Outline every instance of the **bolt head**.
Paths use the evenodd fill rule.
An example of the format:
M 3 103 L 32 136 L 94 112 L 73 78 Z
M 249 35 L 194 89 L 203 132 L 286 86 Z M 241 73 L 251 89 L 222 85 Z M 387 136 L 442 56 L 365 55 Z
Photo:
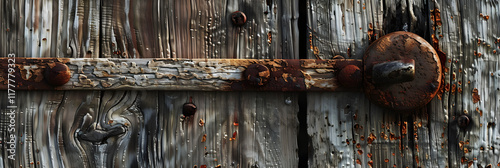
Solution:
M 45 78 L 48 83 L 53 86 L 61 86 L 65 84 L 70 80 L 71 76 L 71 74 L 67 65 L 64 64 L 59 62 L 54 62 L 56 63 L 49 63 L 47 64 L 48 66 L 45 71 Z
M 470 122 L 470 118 L 466 115 L 460 115 L 462 116 L 458 117 L 457 122 L 459 127 L 463 129 L 467 128 L 469 126 Z
M 250 84 L 256 86 L 261 86 L 267 83 L 268 80 L 270 76 L 270 72 L 268 68 L 266 66 L 259 64 L 253 64 L 249 66 L 248 67 L 244 72 L 244 77 L 247 81 Z
M 187 117 L 187 116 L 191 116 L 195 114 L 197 110 L 197 106 L 194 103 L 190 102 L 188 103 L 184 103 L 183 108 L 183 115 Z
M 236 11 L 231 14 L 231 18 L 234 25 L 238 26 L 242 26 L 246 23 L 246 19 L 247 19 L 245 14 L 244 13 L 240 11 Z
M 340 71 L 337 79 L 342 86 L 348 88 L 360 88 L 363 77 L 362 79 L 362 73 L 360 69 L 360 68 L 355 65 L 347 65 Z

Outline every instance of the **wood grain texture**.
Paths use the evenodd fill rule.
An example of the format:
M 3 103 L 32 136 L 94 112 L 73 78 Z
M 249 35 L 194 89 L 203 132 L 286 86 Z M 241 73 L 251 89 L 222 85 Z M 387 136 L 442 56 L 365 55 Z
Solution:
M 499 131 L 496 125 L 498 114 L 498 105 L 500 92 L 498 91 L 499 69 L 498 59 L 500 42 L 500 31 L 498 27 L 500 15 L 499 1 L 438 1 L 435 6 L 440 12 L 442 25 L 436 25 L 435 37 L 439 40 L 439 48 L 447 55 L 445 88 L 442 101 L 432 105 L 438 115 L 445 114 L 444 121 L 447 125 L 436 122 L 436 129 L 444 128 L 446 138 L 442 141 L 448 149 L 447 153 L 441 154 L 440 156 L 448 159 L 447 167 L 464 167 L 471 165 L 478 167 L 496 166 L 500 162 L 499 158 L 494 154 L 498 152 L 498 135 Z M 469 127 L 464 130 L 457 127 L 457 119 L 462 113 L 470 116 L 472 121 Z
M 220 0 L 198 1 L 184 1 L 170 0 L 126 1 L 116 0 L 110 1 L 94 0 L 86 1 L 52 0 L 26 1 L 16 0 L 2 2 L 2 21 L 0 56 L 4 57 L 11 52 L 20 57 L 103 58 L 221 58 L 298 59 L 298 32 L 297 28 L 298 6 L 297 1 L 265 1 L 261 0 L 249 1 L 230 1 Z M 243 11 L 247 17 L 247 23 L 241 27 L 234 26 L 231 21 L 230 14 L 235 11 Z
M 206 92 L 189 92 L 125 91 L 99 91 L 17 92 L 18 110 L 25 113 L 17 113 L 17 125 L 22 131 L 15 134 L 18 138 L 16 152 L 18 159 L 14 161 L 6 159 L 7 155 L 5 140 L 9 135 L 6 131 L 9 119 L 2 115 L 0 167 L 72 167 L 76 165 L 86 167 L 189 167 L 206 165 L 211 168 L 220 165 L 226 167 L 297 167 L 298 162 L 297 155 L 297 93 Z M 51 0 L 27 1 L 16 0 L 0 2 L 0 58 L 12 53 L 19 57 L 45 58 L 167 58 L 298 59 L 297 1 L 274 0 L 235 1 L 213 0 L 205 1 L 151 0 L 147 1 L 95 0 L 85 1 Z M 188 96 L 193 96 L 199 109 L 196 115 L 181 122 L 182 105 Z M 229 14 L 238 10 L 247 13 L 247 23 L 241 27 L 233 26 Z M 1 95 L 1 108 L 5 110 L 7 99 Z M 202 128 L 197 124 L 202 117 L 206 122 Z M 200 141 L 206 133 L 206 142 Z M 29 114 L 24 111 L 32 108 Z M 237 120 L 239 126 L 232 124 Z M 236 131 L 235 139 L 230 141 Z M 2 90 L 2 95 L 8 95 Z
M 185 166 L 189 167 L 205 165 L 212 167 L 219 165 L 226 167 L 232 166 L 241 167 L 297 167 L 296 139 L 298 123 L 296 116 L 298 109 L 297 94 L 291 93 L 214 92 L 167 92 L 145 91 L 62 91 L 55 92 L 26 91 L 18 93 L 17 99 L 25 102 L 19 103 L 16 119 L 16 133 L 17 137 L 16 160 L 2 159 L 2 165 L 6 167 L 15 167 L 15 165 L 31 165 L 51 167 L 67 167 L 73 165 L 81 165 L 85 167 L 174 167 Z M 195 115 L 182 118 L 182 106 L 191 96 L 199 109 Z M 92 136 L 87 139 L 82 134 L 96 134 L 124 128 L 124 132 L 114 135 L 108 134 L 101 139 L 97 136 Z M 1 152 L 5 155 L 7 147 L 3 146 Z M 2 130 L 6 130 L 7 124 L 2 124 Z M 1 103 L 2 107 L 6 107 L 6 103 Z M 8 132 L 2 131 L 4 137 Z M 8 123 L 5 119 L 2 123 Z M 8 140 L 2 137 L 2 141 Z
M 305 47 L 309 59 L 331 59 L 337 54 L 349 59 L 361 59 L 370 42 L 393 31 L 411 31 L 432 42 L 442 57 L 444 75 L 442 91 L 428 106 L 408 114 L 401 114 L 377 107 L 360 92 L 318 93 L 307 93 L 307 133 L 310 138 L 307 162 L 310 167 L 485 167 L 498 165 L 499 129 L 496 125 L 500 98 L 499 71 L 500 37 L 500 3 L 493 0 L 425 0 L 385 1 L 307 0 L 307 14 L 307 25 L 297 25 L 299 1 L 225 1 L 221 0 L 197 1 L 118 1 L 93 0 L 89 1 L 49 0 L 27 1 L 14 0 L 0 2 L 0 57 L 12 53 L 19 57 L 100 58 L 195 58 L 298 59 L 299 47 Z M 201 165 L 231 167 L 297 167 L 297 130 L 298 93 L 286 93 L 154 91 L 77 91 L 35 92 L 19 91 L 17 95 L 18 106 L 16 118 L 17 158 L 14 162 L 8 159 L 8 115 L 1 115 L 0 167 L 57 167 L 79 165 L 90 167 L 192 167 Z M 181 120 L 181 106 L 192 96 L 199 111 L 192 117 Z M 247 23 L 241 27 L 233 26 L 229 18 L 231 13 L 238 10 L 247 13 Z M 298 46 L 298 26 L 307 26 L 307 46 Z M 470 127 L 461 130 L 457 125 L 457 118 L 463 114 L 469 115 L 472 120 Z M 6 114 L 7 97 L 0 96 L 2 114 Z M 199 119 L 204 119 L 204 126 L 198 126 Z

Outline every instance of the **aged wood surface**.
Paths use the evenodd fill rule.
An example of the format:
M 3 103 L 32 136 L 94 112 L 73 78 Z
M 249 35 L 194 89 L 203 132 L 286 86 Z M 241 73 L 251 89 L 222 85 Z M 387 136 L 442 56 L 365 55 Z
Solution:
M 395 31 L 408 31 L 416 33 L 433 43 L 441 58 L 444 66 L 444 84 L 441 92 L 427 107 L 408 114 L 400 114 L 381 109 L 366 101 L 362 94 L 349 92 L 330 95 L 323 93 L 308 93 L 308 132 L 311 137 L 312 154 L 309 161 L 309 167 L 320 167 L 326 165 L 332 167 L 484 167 L 498 166 L 500 160 L 496 155 L 498 148 L 498 130 L 496 126 L 499 96 L 498 88 L 498 56 L 500 52 L 499 7 L 499 1 L 333 1 L 309 0 L 308 5 L 309 42 L 307 47 L 309 58 L 329 59 L 336 55 L 341 55 L 347 58 L 362 58 L 364 50 L 372 41 L 385 34 Z M 473 123 L 466 129 L 459 129 L 456 118 L 463 114 L 469 114 Z M 368 137 L 376 138 L 370 143 Z
M 87 167 L 176 167 L 180 165 L 189 167 L 206 165 L 212 167 L 219 165 L 241 167 L 272 167 L 277 166 L 296 167 L 296 151 L 296 139 L 297 121 L 295 113 L 297 113 L 296 94 L 259 93 L 245 92 L 173 92 L 139 91 L 58 91 L 54 92 L 44 91 L 24 91 L 18 93 L 18 100 L 24 100 L 18 106 L 16 133 L 18 140 L 16 158 L 14 162 L 2 156 L 3 167 L 15 167 L 14 165 L 32 165 L 50 167 L 58 167 L 76 165 Z M 182 118 L 182 106 L 190 96 L 199 109 L 195 115 Z M 96 136 L 85 139 L 79 134 L 94 134 L 113 131 L 117 129 L 125 129 L 121 134 L 104 136 L 101 140 Z M 2 96 L 2 107 L 7 107 L 6 98 Z M 9 123 L 8 119 L 3 118 L 2 123 Z M 6 130 L 7 125 L 3 124 L 1 129 Z M 3 143 L 9 139 L 2 138 Z M 8 153 L 2 149 L 2 154 Z
M 16 73 L 12 73 L 16 78 L 15 89 L 20 90 L 105 90 L 117 89 L 138 90 L 179 90 L 234 91 L 254 90 L 265 91 L 334 91 L 343 89 L 336 76 L 343 67 L 350 65 L 362 66 L 362 61 L 353 59 L 324 60 L 304 59 L 189 59 L 113 59 L 95 58 L 47 59 L 3 58 L 0 70 L 0 75 L 5 76 L 0 78 L 0 88 L 7 89 L 9 83 L 6 70 L 9 61 L 15 64 Z M 68 75 L 69 81 L 61 86 L 50 86 L 47 72 L 54 65 L 54 61 L 68 66 L 70 75 Z M 254 64 L 262 65 L 269 69 L 266 72 L 266 83 L 262 82 L 261 86 L 254 86 L 248 82 L 248 73 L 245 72 Z
M 299 50 L 306 50 L 306 58 L 329 60 L 338 54 L 348 59 L 361 59 L 369 44 L 383 35 L 396 31 L 414 32 L 432 43 L 440 55 L 444 74 L 442 90 L 427 107 L 403 114 L 383 109 L 369 102 L 362 92 L 309 92 L 303 99 L 300 93 L 267 92 L 121 91 L 17 91 L 16 96 L 17 103 L 16 128 L 16 161 L 8 160 L 9 122 L 6 96 L 0 96 L 2 110 L 1 129 L 0 167 L 58 167 L 76 165 L 91 167 L 192 167 L 201 165 L 231 167 L 298 167 L 298 153 L 305 152 L 305 164 L 312 167 L 498 167 L 500 160 L 498 156 L 500 132 L 496 124 L 499 114 L 500 88 L 499 82 L 500 28 L 500 3 L 494 0 L 414 0 L 400 1 L 368 0 L 246 1 L 176 1 L 104 1 L 100 0 L 80 1 L 59 0 L 19 1 L 0 2 L 0 57 L 12 53 L 19 57 L 44 58 L 48 57 L 69 58 L 209 58 L 254 59 L 299 59 Z M 199 110 L 194 116 L 181 120 L 181 106 L 192 96 Z M 243 27 L 232 26 L 229 14 L 238 10 L 245 12 L 248 19 Z M 306 123 L 306 150 L 298 151 L 297 137 L 303 135 L 298 133 L 299 120 Z M 458 127 L 457 117 L 468 114 L 473 122 L 463 130 Z M 305 100 L 305 120 L 297 117 L 299 100 Z M 77 138 L 92 133 L 110 136 L 104 139 Z M 298 24 L 299 8 L 308 8 L 299 16 L 307 17 L 306 23 Z M 298 46 L 300 35 L 305 36 L 306 46 Z M 304 32 L 298 32 L 298 28 L 307 26 Z M 200 119 L 204 119 L 204 126 L 198 126 Z
M 464 167 L 470 165 L 477 167 L 485 167 L 498 166 L 500 159 L 497 154 L 500 147 L 498 142 L 500 138 L 499 129 L 496 125 L 499 114 L 499 79 L 500 31 L 499 27 L 500 19 L 500 7 L 498 1 L 443 1 L 435 4 L 434 8 L 439 9 L 441 23 L 436 23 L 435 40 L 439 40 L 439 47 L 447 56 L 445 80 L 445 93 L 441 104 L 433 105 L 435 111 L 445 114 L 446 118 L 436 121 L 437 129 L 446 127 L 445 138 L 440 140 L 448 146 L 448 151 L 443 151 L 443 155 L 448 156 L 449 167 Z M 470 116 L 472 120 L 471 126 L 465 130 L 458 129 L 456 120 L 462 113 Z M 442 122 L 448 123 L 442 126 Z
M 368 101 L 362 93 L 345 92 L 332 95 L 321 93 L 308 93 L 308 132 L 311 137 L 311 142 L 313 149 L 309 164 L 310 167 L 321 167 L 325 164 L 329 167 L 424 167 L 432 165 L 429 161 L 431 153 L 428 143 L 430 140 L 428 136 L 427 113 L 401 114 L 380 108 Z M 426 26 L 428 20 L 427 1 L 343 1 L 309 0 L 308 4 L 309 10 L 308 17 L 309 35 L 308 54 L 309 58 L 331 59 L 334 55 L 340 55 L 348 58 L 361 59 L 365 50 L 372 41 L 385 34 L 395 31 L 408 31 L 413 32 L 425 38 L 430 35 L 430 27 Z
M 7 159 L 9 116 L 2 115 L 0 167 L 72 167 L 76 165 L 87 167 L 190 167 L 215 166 L 232 167 L 298 167 L 297 141 L 298 121 L 297 93 L 207 92 L 111 91 L 61 91 L 55 92 L 29 91 L 17 91 L 16 96 L 18 108 L 16 117 L 16 160 Z M 0 2 L 0 56 L 5 57 L 11 53 L 18 57 L 47 58 L 144 58 L 263 59 L 298 59 L 297 1 L 280 0 L 268 1 L 219 0 L 199 1 L 159 0 L 137 1 L 113 1 L 91 0 L 87 1 L 53 0 L 25 1 L 15 0 Z M 198 112 L 192 117 L 181 122 L 182 106 L 191 95 L 198 107 Z M 248 20 L 241 28 L 231 23 L 230 13 L 240 10 L 246 13 Z M 78 129 L 83 130 L 82 134 L 111 135 L 104 143 L 84 141 L 93 135 L 78 139 Z M 1 91 L 1 105 L 4 115 L 7 105 L 7 92 Z M 199 127 L 199 119 L 204 119 L 204 127 Z M 202 142 L 205 134 L 207 139 Z
M 146 1 L 112 1 L 92 0 L 86 1 L 52 0 L 26 1 L 15 0 L 1 2 L 2 15 L 0 37 L 2 41 L 0 48 L 0 55 L 4 56 L 11 52 L 21 57 L 110 58 L 261 58 L 294 59 L 298 58 L 297 1 L 278 0 L 274 1 L 213 0 L 207 1 L 150 0 Z M 231 22 L 230 14 L 235 11 L 244 11 L 248 17 L 247 22 L 243 27 L 234 26 Z

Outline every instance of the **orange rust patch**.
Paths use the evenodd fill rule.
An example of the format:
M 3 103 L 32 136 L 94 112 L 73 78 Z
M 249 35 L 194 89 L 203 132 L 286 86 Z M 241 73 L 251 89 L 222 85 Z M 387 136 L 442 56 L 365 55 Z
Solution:
M 383 132 L 381 132 L 380 137 L 381 137 L 386 140 L 388 139 L 387 135 Z
M 459 148 L 462 150 L 464 146 L 464 141 L 460 141 L 459 144 Z
M 467 157 L 466 159 L 464 155 L 461 159 L 461 163 L 464 164 L 467 162 Z
M 229 140 L 231 141 L 236 140 L 237 132 L 238 131 L 235 131 L 232 136 Z
M 453 84 L 451 88 L 451 93 L 454 94 L 456 90 L 456 84 Z
M 203 119 L 200 119 L 199 121 L 199 125 L 200 127 L 204 126 L 205 123 Z
M 367 140 L 368 145 L 369 144 L 373 144 L 372 143 L 376 138 L 376 136 L 372 133 L 371 132 Z
M 473 161 L 469 161 L 468 163 L 468 167 L 471 167 L 473 165 Z
M 373 167 L 373 161 L 368 161 L 368 165 L 371 167 Z
M 361 150 L 359 150 L 357 151 L 359 155 L 362 155 L 363 153 L 363 151 Z
M 206 140 L 207 135 L 205 133 L 202 138 L 201 142 L 205 142 Z
M 437 8 L 433 9 L 435 10 L 431 10 L 431 20 L 434 21 L 435 25 L 439 26 L 443 25 L 442 24 L 440 13 L 440 10 Z M 435 31 L 435 27 L 433 27 L 434 32 Z
M 478 89 L 476 88 L 474 88 L 472 92 L 473 102 L 474 104 L 480 101 L 480 97 L 478 93 Z
M 361 165 L 361 161 L 358 159 L 356 159 L 356 163 L 360 165 Z M 500 164 L 500 163 L 499 162 L 499 164 Z
M 406 120 L 402 126 L 402 134 L 405 135 L 407 134 L 407 123 Z
M 390 141 L 392 141 L 396 139 L 395 134 L 394 133 L 390 133 Z
M 268 37 L 268 43 L 271 44 L 272 42 L 272 33 L 270 30 L 267 35 Z

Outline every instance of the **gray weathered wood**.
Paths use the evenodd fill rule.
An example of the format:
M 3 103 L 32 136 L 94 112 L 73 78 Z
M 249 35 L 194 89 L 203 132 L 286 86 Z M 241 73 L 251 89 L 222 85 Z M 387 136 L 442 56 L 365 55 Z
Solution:
M 9 167 L 16 165 L 32 165 L 54 167 L 77 165 L 88 167 L 112 167 L 116 166 L 135 167 L 176 167 L 181 164 L 189 167 L 205 165 L 212 167 L 219 165 L 249 167 L 253 166 L 266 167 L 296 167 L 297 154 L 296 148 L 297 122 L 296 115 L 298 108 L 297 103 L 297 94 L 289 93 L 215 92 L 167 92 L 145 91 L 61 91 L 55 92 L 26 91 L 18 93 L 18 100 L 26 101 L 18 105 L 16 118 L 17 154 L 15 162 L 3 158 L 3 165 Z M 94 129 L 106 131 L 118 126 L 125 127 L 126 132 L 116 136 L 111 136 L 103 141 L 88 141 L 78 137 L 79 133 Z M 199 109 L 194 116 L 182 118 L 182 106 L 191 96 Z M 2 96 L 2 107 L 6 107 L 6 100 Z M 2 125 L 2 129 L 6 130 L 6 125 Z M 199 124 L 201 119 L 205 124 Z M 8 139 L 2 138 L 3 143 Z M 205 135 L 207 140 L 202 140 Z
M 308 0 L 303 7 L 307 8 L 307 24 L 297 25 L 299 1 L 217 1 L 159 1 L 105 1 L 101 0 L 81 1 L 57 0 L 23 1 L 15 0 L 0 3 L 0 57 L 12 53 L 19 57 L 100 58 L 200 58 L 297 59 L 300 47 L 306 48 L 308 58 L 332 59 L 337 54 L 349 59 L 361 59 L 364 51 L 372 41 L 385 34 L 401 30 L 413 32 L 432 42 L 441 54 L 445 72 L 442 92 L 427 107 L 408 114 L 398 114 L 378 107 L 371 103 L 359 92 L 325 93 L 307 93 L 307 132 L 310 137 L 308 165 L 314 167 L 484 167 L 498 165 L 499 131 L 496 123 L 498 114 L 499 90 L 500 18 L 499 2 L 490 0 L 476 1 L 436 0 L 382 1 Z M 18 104 L 17 113 L 18 159 L 14 162 L 7 160 L 8 118 L 2 115 L 0 128 L 1 132 L 0 167 L 52 167 L 80 165 L 91 167 L 135 167 L 144 166 L 167 167 L 221 166 L 226 167 L 297 167 L 297 93 L 123 91 L 20 91 L 16 93 Z M 100 123 L 102 128 L 128 123 L 127 132 L 108 139 L 106 144 L 94 144 L 74 137 L 79 127 L 91 128 L 93 124 L 80 126 L 87 114 L 92 115 L 91 123 Z M 181 107 L 191 95 L 199 109 L 196 115 L 181 122 Z M 247 23 L 242 27 L 233 26 L 229 18 L 231 13 L 239 9 L 247 14 Z M 471 115 L 472 123 L 467 129 L 458 129 L 456 118 L 463 114 Z M 307 26 L 307 46 L 298 46 L 298 26 Z M 0 96 L 1 113 L 6 114 L 7 97 Z M 204 127 L 197 126 L 199 119 L 205 119 Z M 236 130 L 236 140 L 229 140 Z M 206 142 L 200 141 L 206 133 Z
M 441 126 L 443 121 L 437 122 L 436 126 L 441 127 L 440 131 L 445 127 L 445 138 L 438 141 L 445 143 L 448 148 L 448 167 L 464 167 L 470 165 L 477 167 L 497 166 L 499 162 L 498 158 L 495 154 L 498 150 L 498 129 L 495 125 L 499 114 L 498 105 L 500 92 L 498 91 L 499 75 L 499 61 L 498 57 L 500 49 L 500 32 L 498 25 L 500 16 L 498 2 L 494 1 L 438 1 L 434 6 L 440 10 L 442 25 L 437 25 L 435 34 L 440 48 L 447 56 L 445 80 L 445 88 L 442 103 L 433 104 L 436 113 L 441 113 L 445 115 L 444 121 L 449 124 Z M 467 114 L 471 116 L 472 122 L 470 127 L 464 130 L 458 128 L 456 120 L 461 114 Z M 477 94 L 473 93 L 477 88 Z M 475 94 L 478 99 L 474 100 Z
M 297 112 L 297 94 L 293 93 L 205 92 L 106 91 L 83 91 L 35 92 L 19 91 L 16 98 L 21 107 L 38 108 L 29 114 L 18 114 L 17 127 L 33 130 L 29 138 L 19 140 L 16 154 L 26 154 L 15 161 L 6 160 L 6 146 L 2 142 L 0 167 L 36 166 L 55 167 L 61 166 L 108 167 L 189 167 L 205 165 L 209 167 L 221 166 L 252 167 L 298 167 L 296 134 L 298 129 Z M 143 1 L 109 1 L 95 0 L 85 1 L 53 0 L 25 1 L 15 0 L 0 3 L 0 56 L 5 57 L 11 53 L 19 57 L 44 58 L 48 57 L 69 58 L 207 58 L 298 59 L 297 1 L 226 1 L 222 0 L 200 1 L 157 0 Z M 103 119 L 114 111 L 116 122 L 100 121 L 102 126 L 129 123 L 127 133 L 116 138 L 109 138 L 107 144 L 94 144 L 74 138 L 77 125 L 85 117 L 85 110 L 96 120 L 96 115 Z M 188 96 L 193 96 L 198 106 L 198 112 L 193 118 L 180 122 L 181 107 Z M 247 23 L 241 27 L 234 26 L 230 20 L 230 14 L 239 9 L 247 14 Z M 9 135 L 5 132 L 7 122 L 2 122 L 1 141 Z M 5 110 L 7 99 L 1 95 L 1 109 Z M 31 127 L 19 124 L 21 119 L 31 122 Z M 198 127 L 198 121 L 202 117 L 206 122 L 204 127 Z M 201 143 L 202 134 L 207 134 L 206 142 Z M 28 137 L 25 132 L 16 132 L 18 136 Z M 236 130 L 236 140 L 228 141 Z M 237 117 L 239 126 L 231 124 Z M 285 104 L 290 96 L 291 104 Z

